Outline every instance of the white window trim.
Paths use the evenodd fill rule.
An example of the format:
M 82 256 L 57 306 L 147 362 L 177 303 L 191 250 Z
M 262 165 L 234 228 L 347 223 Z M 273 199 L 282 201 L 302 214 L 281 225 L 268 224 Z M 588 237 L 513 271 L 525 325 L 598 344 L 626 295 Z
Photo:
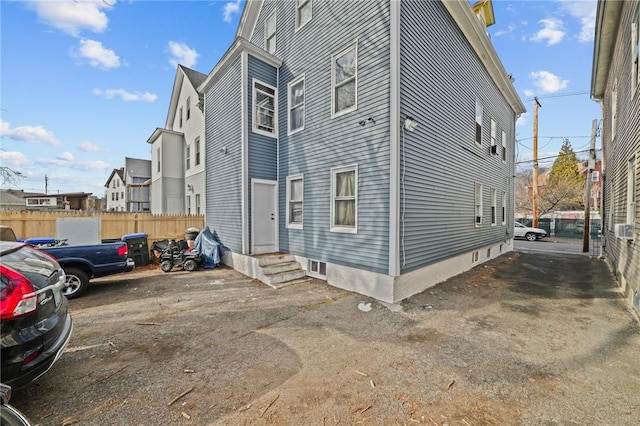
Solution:
M 253 90 L 252 99 L 253 106 L 252 111 L 252 132 L 275 138 L 277 138 L 278 130 L 278 101 L 277 97 L 278 93 L 277 88 L 274 87 L 262 81 L 258 80 L 254 78 L 252 82 L 252 92 Z M 256 119 L 257 117 L 257 109 L 256 94 L 258 90 L 256 87 L 256 83 L 262 85 L 271 89 L 274 91 L 274 127 L 273 132 L 269 132 L 258 128 Z M 266 94 L 270 96 L 272 95 Z
M 310 22 L 312 21 L 313 17 L 313 5 L 312 0 L 296 0 L 296 12 L 295 14 L 296 18 L 295 27 L 295 31 L 297 31 L 301 29 L 305 26 Z M 311 18 L 306 22 L 302 24 L 300 24 L 300 13 L 301 9 L 308 3 L 311 8 Z
M 265 19 L 264 26 L 264 45 L 265 51 L 272 54 L 276 52 L 277 46 L 277 22 L 276 11 L 274 11 Z M 274 21 L 274 30 L 272 35 L 273 41 L 273 47 L 274 45 L 273 51 L 269 51 L 268 45 L 268 41 L 271 37 L 270 38 L 271 34 L 267 34 L 267 29 L 268 25 L 267 24 L 272 18 Z
M 331 60 L 331 118 L 335 118 L 357 110 L 358 106 L 358 40 L 353 41 L 349 46 L 332 55 Z M 336 107 L 335 102 L 335 91 L 336 87 L 335 80 L 335 59 L 343 55 L 354 48 L 355 50 L 355 55 L 356 69 L 354 78 L 355 82 L 355 98 L 353 106 L 337 112 L 335 110 Z
M 194 141 L 195 151 L 194 167 L 200 165 L 201 163 L 201 153 L 200 140 L 200 136 L 196 137 Z
M 331 200 L 330 211 L 330 232 L 357 234 L 358 226 L 358 188 L 359 184 L 358 179 L 358 164 L 354 165 L 331 168 Z M 334 214 L 336 197 L 335 190 L 336 175 L 339 173 L 347 172 L 354 171 L 355 175 L 355 225 L 351 227 L 335 225 L 335 218 Z
M 497 224 L 497 217 L 498 213 L 497 208 L 497 191 L 495 188 L 491 188 L 490 190 L 491 204 L 491 211 L 492 209 L 491 218 L 491 226 L 496 226 Z
M 190 170 L 191 166 L 191 146 L 188 144 L 187 143 L 185 150 L 185 162 L 186 170 Z
M 474 187 L 474 222 L 476 227 L 482 226 L 483 218 L 483 186 L 480 182 L 475 182 Z
M 483 107 L 479 99 L 476 99 L 475 110 L 475 114 L 473 134 L 473 139 L 475 144 L 480 147 L 482 144 L 483 112 Z M 477 125 L 481 126 L 480 127 L 480 141 L 478 141 L 476 137 L 477 135 Z
M 506 163 L 507 155 L 506 156 L 507 148 L 506 132 L 503 130 L 502 130 L 502 150 L 503 148 L 502 157 L 502 162 L 505 163 Z
M 287 119 L 288 125 L 287 124 L 288 133 L 286 134 L 291 135 L 297 133 L 305 129 L 306 121 L 306 84 L 305 75 L 303 75 L 290 82 L 287 87 L 288 104 L 288 110 Z M 303 125 L 299 128 L 292 130 L 291 112 L 294 107 L 291 92 L 291 88 L 300 82 L 301 80 L 303 84 L 304 100 L 302 106 L 304 111 L 303 116 Z M 294 105 L 297 107 L 298 105 Z
M 304 217 L 304 178 L 303 174 L 287 176 L 286 181 L 286 228 L 291 229 L 303 229 Z M 296 180 L 301 180 L 303 189 L 301 201 L 303 206 L 302 217 L 302 223 L 290 223 L 290 204 L 291 200 L 290 187 L 291 182 Z

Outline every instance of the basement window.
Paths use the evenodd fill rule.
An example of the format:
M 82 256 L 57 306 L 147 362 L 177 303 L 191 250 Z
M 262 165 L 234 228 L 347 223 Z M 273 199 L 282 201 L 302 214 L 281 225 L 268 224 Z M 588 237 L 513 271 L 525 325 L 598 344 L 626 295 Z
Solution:
M 308 262 L 307 275 L 317 278 L 324 279 L 326 280 L 326 264 L 327 263 L 309 259 Z

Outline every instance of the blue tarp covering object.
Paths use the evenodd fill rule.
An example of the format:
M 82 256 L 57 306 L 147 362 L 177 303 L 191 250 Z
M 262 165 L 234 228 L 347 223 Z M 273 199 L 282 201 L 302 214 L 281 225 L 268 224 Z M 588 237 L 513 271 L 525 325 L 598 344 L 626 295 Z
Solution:
M 224 250 L 223 246 L 219 243 L 211 231 L 207 225 L 196 237 L 194 243 L 194 249 L 203 255 L 203 269 L 213 269 L 220 263 Z

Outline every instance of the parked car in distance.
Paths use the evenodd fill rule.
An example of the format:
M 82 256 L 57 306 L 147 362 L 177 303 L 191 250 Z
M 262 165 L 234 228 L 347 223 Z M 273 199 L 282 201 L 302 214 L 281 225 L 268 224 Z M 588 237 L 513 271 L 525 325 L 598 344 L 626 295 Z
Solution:
M 540 228 L 528 227 L 523 224 L 519 222 L 514 222 L 514 238 L 524 238 L 530 241 L 535 241 L 539 239 L 543 238 L 547 236 L 547 232 L 543 229 Z
M 54 258 L 24 243 L 1 241 L 0 246 L 0 308 L 1 330 L 1 368 L 2 382 L 16 389 L 27 385 L 48 371 L 61 355 L 69 340 L 73 329 L 72 318 L 68 311 L 68 300 L 63 294 L 66 278 L 64 271 Z

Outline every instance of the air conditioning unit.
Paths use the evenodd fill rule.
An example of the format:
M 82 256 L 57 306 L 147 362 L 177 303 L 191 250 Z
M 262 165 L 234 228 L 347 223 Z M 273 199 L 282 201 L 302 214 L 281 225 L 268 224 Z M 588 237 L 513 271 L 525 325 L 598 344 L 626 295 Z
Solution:
M 621 239 L 627 239 L 629 240 L 634 239 L 634 224 L 616 224 L 615 227 L 615 237 Z
M 497 145 L 491 145 L 490 150 L 491 154 L 493 155 L 497 155 L 497 149 L 498 149 Z

